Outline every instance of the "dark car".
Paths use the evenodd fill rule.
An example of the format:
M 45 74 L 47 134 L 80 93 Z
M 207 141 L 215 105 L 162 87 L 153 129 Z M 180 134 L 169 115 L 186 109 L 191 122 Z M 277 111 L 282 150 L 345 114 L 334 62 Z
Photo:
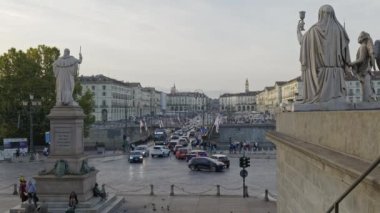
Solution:
M 199 171 L 201 170 L 218 171 L 223 171 L 225 167 L 225 164 L 221 162 L 211 158 L 207 157 L 193 157 L 189 162 L 188 166 L 191 170 L 195 171 L 195 170 Z
M 215 154 L 210 157 L 212 158 L 219 161 L 224 163 L 226 166 L 226 168 L 229 168 L 230 164 L 230 161 L 226 155 L 219 154 Z
M 141 151 L 132 151 L 130 154 L 129 158 L 129 162 L 132 163 L 134 162 L 141 163 L 143 162 L 143 155 Z

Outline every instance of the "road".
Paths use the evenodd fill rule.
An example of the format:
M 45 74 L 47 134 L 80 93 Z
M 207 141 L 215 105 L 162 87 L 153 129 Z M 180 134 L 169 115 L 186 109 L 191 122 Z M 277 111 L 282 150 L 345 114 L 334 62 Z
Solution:
M 155 158 L 147 157 L 142 164 L 136 163 L 130 164 L 124 154 L 119 156 L 93 158 L 89 159 L 89 164 L 96 167 L 99 171 L 97 178 L 99 184 L 105 183 L 107 191 L 124 195 L 148 195 L 150 192 L 150 184 L 154 184 L 154 193 L 157 195 L 169 195 L 170 191 L 170 185 L 175 184 L 174 193 L 178 195 L 215 195 L 217 183 L 221 186 L 221 195 L 242 195 L 242 179 L 239 174 L 241 169 L 239 166 L 239 158 L 230 158 L 231 164 L 230 168 L 222 172 L 192 171 L 187 167 L 187 162 L 183 160 L 177 160 L 174 156 L 163 158 Z M 251 159 L 251 167 L 247 168 L 249 174 L 246 180 L 250 197 L 262 197 L 266 188 L 273 194 L 277 194 L 276 187 L 276 159 Z M 0 194 L 10 194 L 12 190 L 11 185 L 18 182 L 18 178 L 21 174 L 28 178 L 37 175 L 39 171 L 44 168 L 43 161 L 38 161 L 34 162 L 0 162 Z

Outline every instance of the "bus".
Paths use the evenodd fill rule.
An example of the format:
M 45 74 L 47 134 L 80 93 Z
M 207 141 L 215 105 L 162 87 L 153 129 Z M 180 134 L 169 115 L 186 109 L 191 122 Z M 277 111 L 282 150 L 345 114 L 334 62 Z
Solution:
M 165 129 L 156 129 L 154 133 L 153 138 L 156 146 L 157 145 L 164 145 L 166 144 L 167 136 Z

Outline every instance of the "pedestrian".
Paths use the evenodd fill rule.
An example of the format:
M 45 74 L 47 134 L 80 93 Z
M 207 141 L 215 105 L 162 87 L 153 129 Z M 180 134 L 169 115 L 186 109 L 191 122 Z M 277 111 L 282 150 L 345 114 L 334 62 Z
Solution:
M 19 181 L 19 195 L 21 199 L 22 203 L 26 201 L 28 198 L 28 196 L 26 186 L 26 181 L 24 177 L 22 176 L 20 176 Z
M 20 155 L 20 150 L 18 147 L 15 154 L 17 161 L 19 159 Z
M 74 211 L 76 208 L 76 204 L 77 206 L 79 202 L 78 201 L 76 193 L 73 191 L 70 193 L 69 200 L 69 207 L 73 209 Z
M 32 200 L 34 205 L 37 209 L 37 203 L 39 199 L 38 198 L 36 194 L 36 188 L 35 184 L 34 184 L 32 179 L 29 179 L 27 186 L 28 198 L 28 203 L 31 204 Z
M 98 187 L 98 183 L 95 183 L 93 190 L 93 196 L 96 197 L 102 197 L 100 198 L 105 199 L 105 194 L 100 191 Z

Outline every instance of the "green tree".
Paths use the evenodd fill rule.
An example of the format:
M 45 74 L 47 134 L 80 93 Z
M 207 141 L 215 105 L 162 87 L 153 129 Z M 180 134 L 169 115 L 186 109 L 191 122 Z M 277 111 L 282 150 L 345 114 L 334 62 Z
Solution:
M 39 100 L 42 104 L 37 107 L 32 107 L 33 111 L 33 129 L 35 138 L 34 139 L 37 143 L 43 141 L 44 132 L 49 130 L 49 122 L 47 116 L 55 103 L 55 78 L 53 72 L 53 62 L 59 57 L 60 53 L 59 49 L 55 47 L 49 47 L 44 45 L 40 45 L 36 48 L 29 48 L 26 52 L 12 48 L 7 52 L 0 56 L 0 139 L 7 137 L 19 137 L 21 136 L 28 137 L 29 133 L 29 127 L 28 106 L 23 105 L 24 102 L 29 100 L 29 94 L 33 95 L 35 100 Z M 91 113 L 94 107 L 92 96 L 84 95 L 76 98 L 86 114 L 85 123 L 86 132 L 93 121 Z M 74 97 L 78 97 L 76 94 L 81 92 L 79 81 L 75 92 Z

